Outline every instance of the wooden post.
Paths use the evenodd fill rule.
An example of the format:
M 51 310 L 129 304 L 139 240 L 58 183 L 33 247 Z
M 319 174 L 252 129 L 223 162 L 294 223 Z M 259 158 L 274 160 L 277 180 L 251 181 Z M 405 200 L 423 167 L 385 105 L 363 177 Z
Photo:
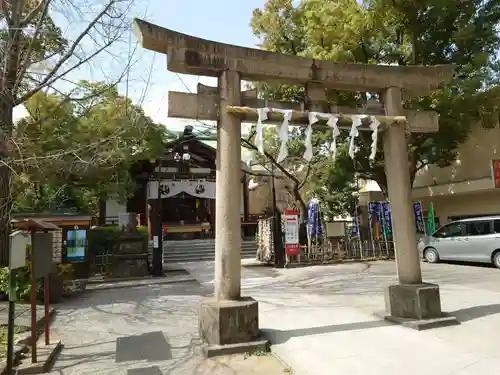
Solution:
M 50 343 L 50 330 L 49 317 L 50 295 L 50 274 L 49 274 L 44 277 L 44 325 L 45 341 L 45 345 L 49 345 Z
M 37 282 L 35 272 L 35 263 L 33 253 L 35 238 L 35 230 L 32 230 L 31 233 L 31 270 L 31 300 L 30 298 L 31 306 L 31 344 L 32 346 L 31 351 L 31 355 L 32 363 L 36 363 L 37 361 L 37 310 L 36 312 L 37 304 Z

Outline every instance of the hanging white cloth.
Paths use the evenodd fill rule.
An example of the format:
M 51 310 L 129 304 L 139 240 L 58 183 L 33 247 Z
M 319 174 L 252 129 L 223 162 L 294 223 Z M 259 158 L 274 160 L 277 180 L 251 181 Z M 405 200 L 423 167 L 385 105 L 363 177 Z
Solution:
M 215 182 L 203 180 L 197 181 L 184 181 L 183 187 L 183 191 L 188 194 L 195 197 L 200 198 L 215 199 L 216 193 L 215 194 L 216 189 Z
M 292 110 L 274 109 L 271 111 L 279 112 L 283 113 L 283 121 L 281 125 L 277 129 L 277 134 L 281 142 L 279 153 L 277 159 L 278 163 L 282 162 L 288 155 L 287 145 L 288 139 L 288 128 L 292 115 Z
M 312 139 L 312 130 L 313 132 L 312 125 L 315 123 L 319 120 L 319 113 L 315 112 L 309 112 L 309 124 L 306 130 L 306 135 L 305 146 L 306 148 L 303 157 L 306 161 L 311 161 L 313 156 Z
M 355 138 L 359 136 L 359 132 L 358 127 L 362 125 L 362 119 L 366 116 L 358 115 L 352 115 L 351 118 L 352 122 L 352 126 L 350 132 L 350 136 L 349 149 L 348 153 L 351 158 L 354 158 L 355 154 L 356 153 Z
M 161 198 L 168 198 L 173 197 L 181 193 L 186 193 L 192 196 L 200 198 L 215 199 L 215 182 L 203 180 L 194 181 L 186 180 L 161 180 Z M 148 184 L 148 199 L 152 199 L 158 196 L 158 181 L 150 181 Z
M 336 155 L 336 140 L 339 135 L 340 135 L 340 131 L 337 125 L 339 118 L 335 115 L 331 114 L 333 115 L 330 115 L 328 120 L 326 124 L 332 128 L 332 141 L 331 148 L 333 159 L 335 159 Z
M 260 108 L 257 110 L 258 116 L 258 118 L 256 128 L 255 144 L 257 148 L 258 151 L 262 154 L 264 154 L 264 145 L 263 130 L 263 126 L 262 122 L 266 120 L 267 120 L 268 116 L 269 108 Z
M 375 116 L 371 116 L 370 120 L 371 118 L 370 128 L 372 131 L 372 136 L 371 151 L 369 159 L 374 160 L 376 155 L 377 149 L 378 134 L 378 130 L 380 123 L 376 117 Z

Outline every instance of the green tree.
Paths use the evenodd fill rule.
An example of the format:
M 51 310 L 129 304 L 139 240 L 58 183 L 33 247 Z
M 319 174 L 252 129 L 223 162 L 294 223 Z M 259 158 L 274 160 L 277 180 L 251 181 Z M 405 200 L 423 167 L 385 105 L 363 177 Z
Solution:
M 11 151 L 10 164 L 15 174 L 14 195 L 15 209 L 44 210 L 71 207 L 94 214 L 99 198 L 110 196 L 123 200 L 133 192 L 135 184 L 130 175 L 131 168 L 135 162 L 157 157 L 163 150 L 163 141 L 165 137 L 165 127 L 154 123 L 143 111 L 140 107 L 131 103 L 130 99 L 120 96 L 115 87 L 102 83 L 79 82 L 81 100 L 68 102 L 63 95 L 39 92 L 26 101 L 26 107 L 31 115 L 17 123 L 13 138 L 14 147 Z
M 59 91 L 57 84 L 62 80 L 68 80 L 71 73 L 90 61 L 119 39 L 128 28 L 124 17 L 130 6 L 131 0 L 110 0 L 94 2 L 88 1 L 78 3 L 55 0 L 12 0 L 1 2 L 0 13 L 0 44 L 1 48 L 0 67 L 0 265 L 7 265 L 10 227 L 10 215 L 13 203 L 11 193 L 12 171 L 8 163 L 10 146 L 14 127 L 13 118 L 13 109 L 25 102 L 39 91 L 49 89 Z M 65 13 L 72 16 L 66 21 L 73 27 L 64 26 L 65 32 L 55 24 L 54 19 L 61 20 Z M 66 100 L 70 100 L 71 92 L 66 94 Z M 80 19 L 75 18 L 76 14 L 85 16 Z M 81 20 L 86 24 L 81 27 Z
M 457 64 L 457 74 L 451 83 L 427 96 L 414 99 L 405 104 L 408 108 L 434 110 L 440 113 L 440 131 L 435 134 L 411 134 L 409 141 L 409 169 L 412 182 L 418 170 L 429 164 L 436 164 L 443 167 L 455 160 L 457 146 L 466 140 L 472 125 L 479 120 L 486 128 L 497 124 L 500 106 L 498 82 L 499 66 L 496 54 L 500 46 L 500 38 L 497 28 L 500 18 L 500 3 L 495 0 L 475 0 L 460 2 L 453 0 L 376 0 L 360 2 L 355 0 L 302 0 L 296 6 L 292 0 L 268 0 L 262 9 L 254 10 L 251 24 L 255 34 L 261 38 L 264 49 L 285 53 L 334 61 L 406 65 L 411 64 Z M 375 161 L 369 161 L 370 134 L 362 133 L 357 141 L 359 149 L 354 161 L 355 170 L 361 178 L 375 180 L 386 193 L 386 183 L 382 152 L 378 153 Z M 285 86 L 259 85 L 263 95 L 270 98 L 300 101 L 304 100 L 304 88 Z M 328 93 L 329 100 L 338 104 L 354 106 L 365 103 L 368 98 L 379 100 L 378 93 L 346 93 L 333 90 Z M 346 170 L 354 163 L 345 155 L 340 154 L 333 167 Z

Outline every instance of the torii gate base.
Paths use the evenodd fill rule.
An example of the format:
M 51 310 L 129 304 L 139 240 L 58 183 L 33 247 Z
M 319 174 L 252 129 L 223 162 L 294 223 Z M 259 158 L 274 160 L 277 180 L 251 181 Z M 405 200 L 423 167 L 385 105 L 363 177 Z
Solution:
M 441 306 L 439 286 L 435 284 L 397 284 L 387 286 L 385 290 L 385 303 L 386 313 L 381 315 L 385 320 L 399 324 L 412 329 L 422 330 L 459 324 L 457 318 L 441 311 Z
M 208 345 L 203 348 L 205 356 L 209 357 L 239 353 L 249 353 L 261 350 L 266 352 L 269 348 L 269 341 L 260 335 L 258 316 L 258 302 L 250 297 L 244 297 L 239 300 L 221 300 L 209 299 L 205 300 L 201 303 L 199 315 L 199 324 L 200 336 Z

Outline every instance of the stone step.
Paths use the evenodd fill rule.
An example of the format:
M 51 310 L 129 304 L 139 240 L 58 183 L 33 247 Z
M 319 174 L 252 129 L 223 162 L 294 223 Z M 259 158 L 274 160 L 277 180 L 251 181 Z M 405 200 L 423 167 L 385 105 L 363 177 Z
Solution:
M 188 257 L 190 258 L 182 257 L 171 257 L 163 258 L 163 264 L 180 263 L 190 262 L 205 261 L 214 261 L 216 256 L 212 255 L 213 256 L 207 255 L 203 255 L 205 256 L 195 257 Z M 243 255 L 243 253 L 241 259 L 255 259 L 255 254 L 253 255 Z
M 215 249 L 215 243 L 206 243 L 184 244 L 171 244 L 167 242 L 164 242 L 163 245 L 164 248 L 169 249 L 203 249 L 207 248 L 208 249 Z M 242 248 L 257 248 L 257 244 L 255 243 L 247 242 L 242 242 L 241 245 Z
M 171 241 L 163 241 L 163 255 L 162 259 L 165 264 L 172 263 L 177 263 L 197 261 L 214 261 L 215 257 L 215 239 L 201 239 L 199 240 Z M 257 245 L 255 240 L 243 240 L 241 244 L 241 257 L 245 259 L 251 259 L 256 257 Z M 152 244 L 150 244 L 149 253 L 150 251 L 150 262 L 152 259 Z
M 187 240 L 181 241 L 173 241 L 171 240 L 163 241 L 164 246 L 165 245 L 167 244 L 173 246 L 187 246 L 208 245 L 214 245 L 215 247 L 215 239 L 211 238 L 206 238 L 208 239 Z M 257 242 L 254 240 L 246 240 L 244 239 L 240 241 L 243 244 L 248 244 L 257 245 Z
M 211 252 L 209 253 L 215 252 L 215 246 L 209 248 L 205 247 L 201 248 L 193 247 L 192 248 L 188 247 L 164 247 L 163 249 L 163 253 L 192 253 L 196 252 L 198 253 Z M 248 246 L 249 247 L 241 247 L 241 252 L 248 251 L 256 251 L 257 249 L 256 247 L 252 247 Z
M 185 258 L 210 257 L 215 257 L 215 251 L 211 251 L 213 252 L 193 252 L 181 253 L 177 252 L 173 253 L 163 253 L 163 258 Z M 241 253 L 242 258 L 243 256 L 248 257 L 256 256 L 256 250 L 254 251 L 242 251 Z

